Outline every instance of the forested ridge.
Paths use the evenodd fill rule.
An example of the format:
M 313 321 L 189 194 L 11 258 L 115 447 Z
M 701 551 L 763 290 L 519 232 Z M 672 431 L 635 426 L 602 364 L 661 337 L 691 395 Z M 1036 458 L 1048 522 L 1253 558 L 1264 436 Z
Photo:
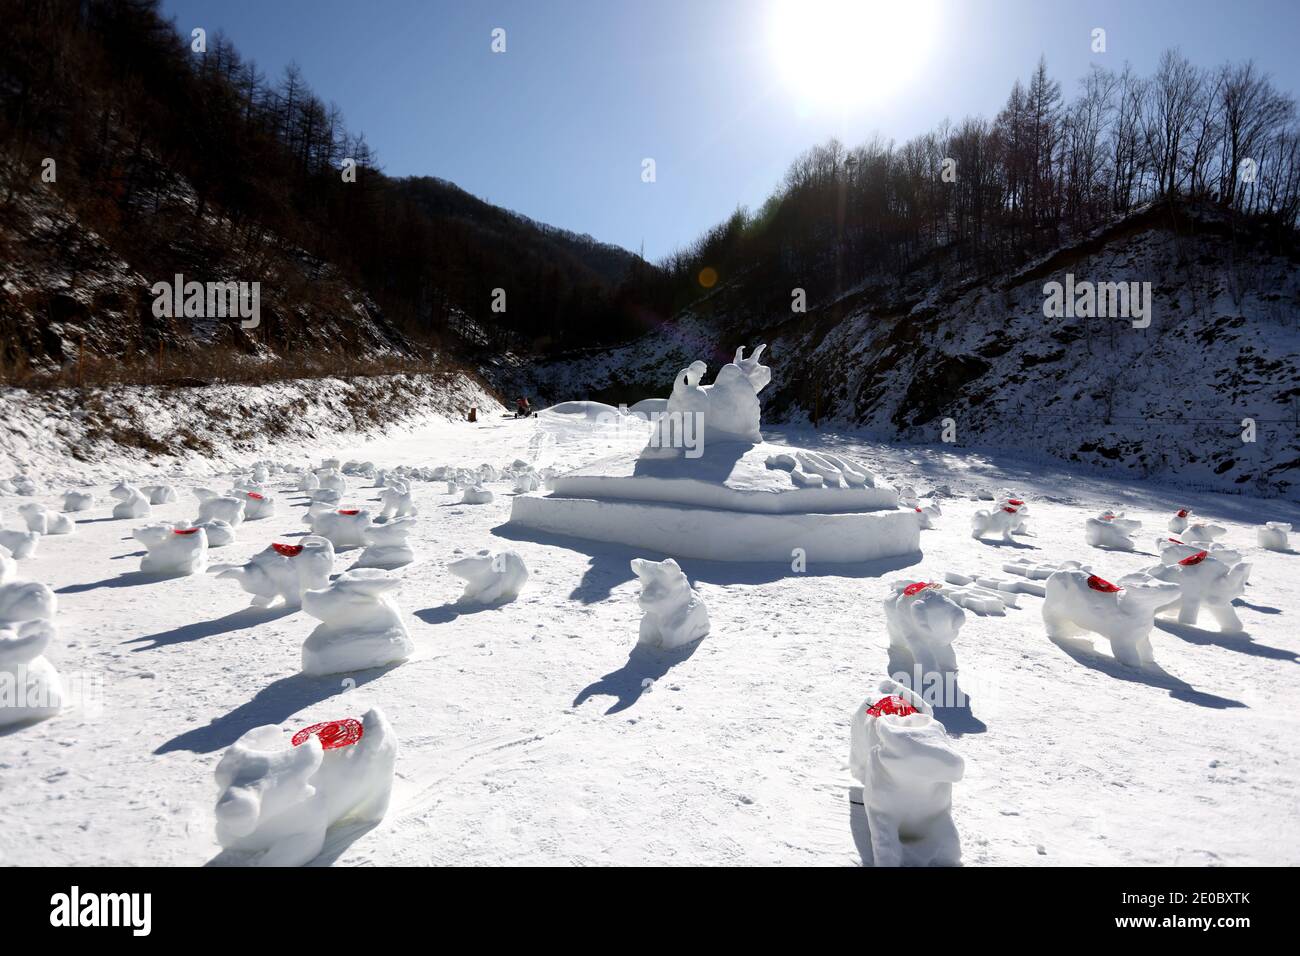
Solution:
M 679 306 L 699 291 L 699 272 L 727 288 L 726 308 L 764 314 L 789 311 L 792 287 L 805 288 L 810 306 L 833 300 L 867 279 L 901 281 L 939 254 L 953 279 L 993 278 L 1152 203 L 1215 205 L 1229 221 L 1249 222 L 1253 238 L 1263 231 L 1277 248 L 1293 249 L 1300 208 L 1300 137 L 1294 96 L 1276 87 L 1252 61 L 1201 68 L 1173 49 L 1165 51 L 1154 74 L 1143 77 L 1125 63 L 1119 70 L 1093 66 L 1069 97 L 1041 59 L 1026 82 L 1016 81 L 1002 110 L 991 120 L 973 116 L 897 145 L 878 136 L 852 148 L 834 140 L 808 150 L 791 164 L 784 181 L 758 210 L 741 209 L 663 263 Z

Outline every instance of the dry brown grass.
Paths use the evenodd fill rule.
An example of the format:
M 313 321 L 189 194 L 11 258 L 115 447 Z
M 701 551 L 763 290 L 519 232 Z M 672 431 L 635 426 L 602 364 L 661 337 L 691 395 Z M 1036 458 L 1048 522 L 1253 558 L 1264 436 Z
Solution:
M 55 369 L 34 367 L 23 359 L 6 363 L 0 350 L 0 385 L 36 390 L 76 387 L 90 388 L 117 385 L 148 385 L 162 387 L 193 387 L 214 384 L 262 385 L 291 379 L 350 378 L 402 374 L 474 374 L 467 367 L 440 357 L 436 360 L 399 356 L 356 358 L 341 353 L 321 353 L 311 356 L 251 356 L 234 348 L 218 346 L 198 352 L 162 352 L 155 356 L 136 355 L 112 357 L 86 356 Z

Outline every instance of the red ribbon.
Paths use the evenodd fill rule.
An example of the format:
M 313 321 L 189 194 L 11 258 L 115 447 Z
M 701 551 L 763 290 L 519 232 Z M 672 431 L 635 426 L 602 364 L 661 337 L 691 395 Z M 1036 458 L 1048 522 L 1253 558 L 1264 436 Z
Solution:
M 1096 575 L 1091 575 L 1087 580 L 1088 586 L 1093 590 L 1104 593 L 1116 593 L 1123 590 L 1123 588 L 1105 580 Z
M 886 715 L 907 716 L 918 712 L 916 708 L 912 706 L 905 700 L 899 696 L 891 695 L 883 698 L 867 709 L 866 714 L 872 717 L 880 717 Z
M 364 735 L 363 725 L 353 717 L 340 720 L 323 722 L 312 725 L 297 732 L 293 737 L 291 742 L 293 746 L 299 746 L 312 736 L 318 737 L 324 750 L 337 749 L 357 743 Z

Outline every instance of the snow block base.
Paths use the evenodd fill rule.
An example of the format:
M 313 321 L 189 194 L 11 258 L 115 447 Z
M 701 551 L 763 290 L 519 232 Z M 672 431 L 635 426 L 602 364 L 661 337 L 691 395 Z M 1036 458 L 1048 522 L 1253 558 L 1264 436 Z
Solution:
M 672 557 L 737 562 L 790 562 L 795 558 L 828 563 L 858 562 L 920 553 L 920 520 L 913 508 L 899 508 L 899 495 L 891 486 L 879 485 L 865 468 L 839 456 L 761 442 L 716 441 L 705 444 L 694 459 L 680 449 L 646 447 L 641 453 L 620 453 L 550 480 L 549 493 L 515 495 L 507 526 L 624 545 Z
M 780 514 L 730 511 L 662 503 L 523 495 L 514 497 L 508 526 L 625 545 L 675 557 L 744 562 L 791 562 L 793 549 L 802 548 L 809 562 L 855 562 L 919 553 L 921 528 L 914 512 L 899 510 L 829 514 Z

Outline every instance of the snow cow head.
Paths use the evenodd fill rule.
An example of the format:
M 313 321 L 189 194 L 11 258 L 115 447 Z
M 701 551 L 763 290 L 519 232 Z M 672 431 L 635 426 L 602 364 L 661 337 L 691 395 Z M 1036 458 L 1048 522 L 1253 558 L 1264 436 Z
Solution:
M 23 622 L 41 620 L 48 621 L 53 619 L 57 606 L 57 600 L 54 592 L 47 586 L 38 582 L 16 582 L 0 586 L 0 622 Z
M 19 623 L 7 624 L 0 621 L 0 671 L 11 671 L 30 662 L 43 652 L 55 635 L 54 626 L 47 620 L 32 620 Z
M 917 582 L 911 583 L 900 581 L 893 584 L 893 595 L 884 603 L 888 624 L 898 627 L 904 639 L 922 637 L 929 643 L 952 644 L 965 621 L 965 614 L 962 608 L 945 594 L 938 583 Z
M 952 783 L 960 780 L 964 772 L 964 760 L 954 749 L 943 725 L 928 714 L 913 711 L 905 714 L 886 714 L 868 719 L 868 737 L 875 749 L 875 758 L 882 770 L 896 786 L 904 790 L 936 783 Z M 877 787 L 883 782 L 878 779 L 872 781 Z
M 689 603 L 691 599 L 691 591 L 688 579 L 675 560 L 671 558 L 661 562 L 644 559 L 631 559 L 631 569 L 637 574 L 641 587 L 637 603 L 646 614 L 666 616 L 679 606 Z
M 378 569 L 358 569 L 345 572 L 323 588 L 307 590 L 302 594 L 302 606 L 306 613 L 331 626 L 361 630 L 380 630 L 401 625 L 400 618 L 389 594 L 400 587 L 402 580 Z
M 224 846 L 237 846 L 261 830 L 270 831 L 265 842 L 271 844 L 278 833 L 291 833 L 302 824 L 301 813 L 316 793 L 310 781 L 321 765 L 323 754 L 321 742 L 315 737 L 296 747 L 285 747 L 282 729 L 271 724 L 245 732 L 223 755 L 214 772 L 220 796 L 215 809 L 218 841 Z

